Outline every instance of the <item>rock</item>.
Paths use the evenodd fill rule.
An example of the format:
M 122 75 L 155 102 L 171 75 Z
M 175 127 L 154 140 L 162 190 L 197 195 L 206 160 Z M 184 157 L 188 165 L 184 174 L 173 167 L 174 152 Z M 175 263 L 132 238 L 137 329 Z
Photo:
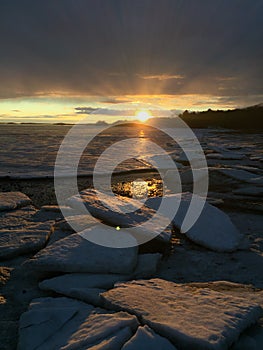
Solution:
M 38 212 L 36 208 L 31 205 L 22 208 L 18 208 L 13 210 L 7 211 L 0 211 L 0 229 L 20 229 L 32 225 L 32 219 L 37 212 Z
M 95 306 L 101 306 L 102 304 L 102 299 L 100 295 L 102 293 L 106 291 L 105 289 L 93 288 L 77 288 L 73 286 L 70 287 L 72 288 L 60 288 L 60 291 L 57 291 L 58 295 L 59 294 L 79 300 Z
M 224 152 L 222 153 L 215 153 L 207 154 L 206 157 L 208 159 L 228 160 L 241 160 L 246 158 L 246 156 L 242 154 L 233 152 Z
M 99 294 L 113 287 L 116 282 L 127 281 L 136 278 L 147 278 L 151 277 L 156 273 L 157 265 L 161 257 L 161 254 L 139 254 L 137 265 L 134 272 L 129 275 L 97 274 L 79 273 L 67 274 L 49 279 L 43 281 L 39 283 L 39 289 L 47 291 L 51 291 L 70 297 L 78 299 L 97 306 L 101 305 L 101 299 Z
M 153 276 L 156 272 L 158 262 L 159 262 L 162 254 L 140 254 L 138 257 L 138 261 L 135 270 L 132 274 L 128 275 L 99 274 L 79 273 L 67 274 L 49 279 L 43 281 L 39 283 L 39 289 L 47 291 L 51 291 L 71 297 L 96 305 L 101 305 L 99 294 L 113 287 L 116 282 L 127 281 L 136 278 L 148 278 Z
M 136 333 L 122 348 L 122 350 L 136 350 L 140 349 L 147 350 L 176 350 L 176 349 L 166 338 L 162 337 L 157 334 L 146 325 L 138 328 Z
M 263 196 L 263 187 L 258 187 L 254 186 L 252 187 L 246 187 L 240 188 L 236 190 L 233 190 L 233 193 L 237 195 L 245 196 L 260 197 L 262 198 Z
M 102 194 L 102 196 L 112 210 L 98 200 L 98 198 L 94 190 L 87 190 L 82 192 L 81 197 L 77 196 L 73 196 L 67 200 L 68 205 L 72 206 L 73 208 L 82 210 L 80 204 L 84 203 L 92 215 L 107 223 L 124 228 L 133 228 L 140 244 L 150 241 L 155 239 L 166 245 L 169 244 L 172 234 L 170 229 L 166 229 L 170 222 L 164 215 L 159 215 L 157 216 L 156 211 L 146 206 L 139 209 L 142 205 L 142 203 L 133 199 L 125 197 L 117 196 L 118 200 L 117 204 L 110 196 Z M 156 218 L 153 224 L 148 223 L 148 220 L 156 213 Z M 148 224 L 148 230 L 145 226 L 143 229 L 139 225 L 145 222 Z M 126 212 L 128 209 L 130 212 Z
M 69 235 L 73 233 L 71 231 L 67 231 L 58 229 L 57 228 L 53 226 L 52 229 L 52 235 L 51 235 L 49 240 L 47 244 L 47 246 L 51 245 L 55 242 L 65 238 L 69 236 Z
M 168 163 L 167 160 L 167 155 L 163 156 L 165 155 L 159 154 L 161 155 L 147 155 L 142 158 L 142 159 L 153 167 L 154 167 L 160 170 L 165 170 L 171 168 Z M 182 168 L 183 166 L 183 165 L 175 161 L 174 162 L 175 164 L 178 169 Z
M 202 212 L 195 224 L 185 233 L 188 238 L 194 242 L 212 250 L 220 252 L 228 252 L 236 250 L 240 245 L 242 241 L 242 236 L 230 219 L 226 214 L 219 209 L 211 205 L 206 202 Z M 181 222 L 176 218 L 172 221 L 177 228 L 181 228 Z
M 248 330 L 242 334 L 235 346 L 234 345 L 233 350 L 248 350 L 246 349 L 253 350 L 258 350 L 263 348 L 263 325 L 261 320 L 260 324 L 258 324 L 252 327 Z
M 228 145 L 227 148 L 227 150 L 242 150 L 242 146 L 234 145 Z
M 181 190 L 178 186 L 178 182 L 176 181 L 177 177 L 177 171 L 175 170 L 170 170 L 172 169 L 168 170 L 167 170 L 164 176 L 164 183 L 167 188 L 168 189 L 174 193 L 180 193 L 181 191 Z M 180 174 L 182 178 L 182 174 L 186 173 L 184 172 Z M 192 177 L 190 181 L 192 182 Z
M 47 206 L 42 206 L 41 208 L 36 214 L 34 218 L 35 221 L 57 220 L 61 220 L 65 218 L 64 217 L 63 215 L 72 216 L 76 215 L 76 213 L 73 209 L 69 207 L 61 206 L 62 209 L 63 207 L 63 214 L 59 206 L 45 205 Z
M 258 350 L 261 348 L 259 347 L 258 347 L 256 342 L 253 338 L 246 336 L 242 335 L 244 336 L 241 336 L 239 341 L 234 345 L 232 350 Z
M 166 245 L 168 245 L 171 241 L 172 235 L 171 228 L 169 227 L 164 230 L 160 233 L 159 232 L 160 230 L 157 226 L 154 233 L 154 238 L 157 242 L 158 245 L 158 242 L 162 243 Z
M 191 149 L 192 146 L 190 142 L 187 146 L 187 144 L 185 144 L 185 149 L 189 148 L 188 151 L 189 159 L 186 155 L 184 151 L 179 154 L 179 158 L 178 156 L 174 159 L 178 162 L 183 164 L 184 165 L 194 164 L 198 164 L 198 162 L 204 158 L 204 155 L 198 151 L 194 149 Z
M 133 334 L 130 328 L 131 327 L 126 327 L 118 331 L 101 342 L 91 347 L 89 347 L 89 350 L 121 350 L 122 346 L 132 335 Z
M 263 206 L 262 202 L 261 197 L 244 195 L 240 194 L 228 193 L 211 192 L 210 191 L 209 196 L 213 196 L 213 198 L 222 199 L 224 202 L 224 206 L 227 207 L 233 208 L 235 209 L 250 210 L 254 212 L 262 212 L 263 210 Z
M 7 267 L 0 266 L 0 287 L 4 286 L 8 281 L 10 279 L 10 275 L 11 269 Z
M 60 220 L 56 222 L 53 228 L 53 232 L 48 244 L 49 245 L 53 244 L 54 242 L 67 237 L 71 234 L 73 233 L 77 233 L 93 226 L 98 223 L 98 220 L 88 215 L 75 215 L 73 216 L 68 216 L 67 219 Z
M 66 289 L 68 290 L 72 288 L 83 289 L 89 288 L 104 289 L 109 289 L 113 287 L 116 282 L 127 281 L 134 278 L 148 278 L 153 276 L 156 272 L 158 264 L 161 258 L 161 254 L 157 253 L 155 254 L 139 254 L 138 257 L 137 264 L 134 271 L 131 275 L 109 274 L 105 275 L 105 274 L 77 273 L 70 273 L 60 276 L 51 278 L 43 281 L 39 283 L 39 288 L 43 290 L 49 291 L 53 291 L 64 295 Z
M 198 183 L 209 180 L 208 179 L 208 169 L 206 168 L 203 168 L 199 169 L 195 169 L 195 175 L 196 179 L 195 183 Z M 193 174 L 192 169 L 187 169 L 186 171 L 182 171 L 181 176 L 181 180 L 183 184 L 192 184 L 193 182 Z M 170 173 L 172 176 L 172 171 L 168 171 L 165 176 L 168 176 L 169 178 Z
M 37 223 L 55 220 L 62 219 L 62 214 L 57 212 L 43 210 L 43 209 L 38 210 L 33 205 L 28 205 L 22 207 L 7 211 L 0 211 L 0 229 L 5 227 L 10 228 L 21 228 L 27 225 L 32 225 L 32 223 Z
M 153 223 L 148 223 L 147 228 L 146 226 L 142 228 L 140 226 L 136 226 L 132 227 L 132 231 L 130 231 L 130 228 L 127 228 L 127 231 L 134 235 L 137 239 L 137 241 L 141 244 L 145 243 L 145 245 L 150 248 L 149 252 L 155 253 L 156 252 L 163 252 L 163 247 L 167 248 L 171 240 L 172 234 L 171 228 L 170 221 L 167 222 L 168 219 L 163 216 L 159 215 Z M 169 226 L 163 230 L 163 229 L 169 222 Z M 160 249 L 158 249 L 158 244 Z
M 263 161 L 263 158 L 260 156 L 250 156 L 250 160 L 255 161 Z
M 260 169 L 260 168 L 248 165 L 244 165 L 238 164 L 240 165 L 233 165 L 230 167 L 234 168 L 248 171 L 249 172 L 259 175 L 262 175 L 262 169 Z
M 153 277 L 155 274 L 157 270 L 158 262 L 159 264 L 162 255 L 158 253 L 154 253 L 156 254 L 139 254 L 138 257 L 137 265 L 134 272 L 133 271 L 132 277 L 136 279 L 139 278 L 146 278 Z
M 252 285 L 232 282 L 226 281 L 221 281 L 217 281 L 203 282 L 194 282 L 186 283 L 185 286 L 201 289 L 208 289 L 216 291 L 224 294 L 228 294 L 233 297 L 240 297 L 246 299 L 246 301 L 255 304 L 257 304 L 263 307 L 263 290 L 257 288 Z
M 212 205 L 215 206 L 222 206 L 220 205 L 224 204 L 224 200 L 223 199 L 215 198 L 207 197 L 207 202 Z
M 218 162 L 211 164 L 211 161 L 208 160 L 209 170 L 209 191 L 217 190 L 220 189 L 220 192 L 225 191 L 226 188 L 232 188 L 232 186 L 237 184 L 237 181 L 230 177 L 226 176 L 220 172 L 218 166 Z
M 0 260 L 3 259 L 12 258 L 23 254 L 34 253 L 43 248 L 45 245 L 51 233 L 51 228 L 52 222 L 46 222 L 48 223 L 32 224 L 23 228 L 19 229 L 9 230 L 4 229 L 0 230 Z
M 69 215 L 74 215 L 74 210 L 72 208 L 65 206 L 62 207 L 57 205 L 45 205 L 40 208 L 44 211 L 51 212 L 55 212 L 60 214 L 61 213 L 61 209 Z
M 3 211 L 10 210 L 18 208 L 31 204 L 31 199 L 27 196 L 24 194 L 20 192 L 1 192 L 0 195 L 0 211 Z
M 199 289 L 158 279 L 146 280 L 142 280 L 117 284 L 115 288 L 102 294 L 106 307 L 118 310 L 124 310 L 136 315 L 141 319 L 142 323 L 147 325 L 160 335 L 168 339 L 176 346 L 181 349 L 210 350 L 224 350 L 230 347 L 238 338 L 242 331 L 243 331 L 258 320 L 262 314 L 262 309 L 257 304 L 247 301 L 246 298 L 234 297 L 228 294 L 221 293 L 208 289 Z
M 36 348 L 40 350 L 53 349 L 90 349 L 107 349 L 106 344 L 115 345 L 116 349 L 120 348 L 130 337 L 132 333 L 137 327 L 138 323 L 136 317 L 123 312 L 111 313 L 101 309 L 97 309 L 92 306 L 72 299 L 64 298 L 40 298 L 32 301 L 28 311 L 21 316 L 19 324 L 19 339 L 18 350 L 32 350 Z M 109 349 L 115 349 L 110 346 Z
M 105 201 L 109 207 L 103 204 L 98 198 L 95 190 L 89 189 L 88 190 L 82 191 L 80 195 L 76 195 L 71 197 L 67 200 L 67 204 L 76 210 L 80 213 L 87 214 L 87 210 L 83 211 L 82 205 L 84 204 L 90 213 L 95 217 L 110 224 L 115 226 L 126 227 L 133 226 L 143 222 L 153 215 L 155 213 L 149 209 L 143 208 L 143 210 L 138 210 L 142 204 L 138 201 L 127 197 L 119 196 L 114 196 L 117 198 L 113 198 L 107 195 L 99 193 Z M 126 213 L 128 209 L 130 212 Z
M 259 185 L 263 186 L 263 177 L 261 176 L 256 175 L 250 172 L 243 170 L 228 168 L 218 168 L 217 171 L 235 180 L 242 182 L 250 183 L 256 185 L 258 184 Z
M 168 204 L 174 198 L 180 201 L 180 206 L 172 222 L 176 228 L 177 228 L 191 240 L 196 243 L 210 249 L 220 252 L 226 252 L 233 251 L 239 247 L 243 237 L 226 214 L 219 209 L 205 202 L 204 207 L 199 217 L 192 227 L 187 231 L 182 230 L 183 223 L 190 204 L 191 196 L 189 193 L 183 193 L 181 200 L 180 200 L 180 196 L 174 195 L 165 196 Z M 154 209 L 158 207 L 161 199 L 156 197 L 157 198 L 148 198 L 146 205 L 148 205 Z M 201 197 L 199 201 L 204 201 Z
M 30 261 L 33 267 L 41 270 L 63 272 L 80 272 L 103 273 L 125 273 L 130 274 L 134 269 L 137 262 L 137 246 L 129 248 L 110 248 L 94 244 L 81 236 L 80 234 L 71 234 L 71 235 L 48 246 L 40 252 Z
M 71 233 L 78 232 L 82 231 L 98 223 L 98 220 L 94 218 L 89 215 L 76 215 L 72 216 L 69 216 L 65 219 L 60 221 L 55 224 L 55 228 L 59 228 L 63 231 L 70 231 Z M 74 226 L 77 229 L 73 229 Z
M 60 213 L 56 212 L 48 211 L 41 209 L 40 209 L 32 216 L 31 221 L 38 222 L 43 222 L 52 220 L 54 221 L 61 220 L 63 217 L 64 216 Z
M 63 293 L 65 289 L 77 288 L 80 289 L 90 288 L 105 289 L 109 289 L 113 287 L 116 282 L 125 281 L 128 279 L 128 275 L 121 275 L 101 274 L 75 273 L 73 274 L 67 274 L 49 279 L 41 282 L 39 284 L 40 289 L 50 291 L 54 291 L 58 293 Z
M 44 342 L 54 334 L 77 313 L 82 306 L 87 313 L 93 310 L 93 306 L 87 306 L 84 304 L 80 304 L 74 300 L 63 298 L 58 299 L 48 298 L 43 299 L 35 299 L 30 305 L 29 311 L 22 314 L 19 323 L 19 340 L 18 349 L 34 349 L 41 346 Z

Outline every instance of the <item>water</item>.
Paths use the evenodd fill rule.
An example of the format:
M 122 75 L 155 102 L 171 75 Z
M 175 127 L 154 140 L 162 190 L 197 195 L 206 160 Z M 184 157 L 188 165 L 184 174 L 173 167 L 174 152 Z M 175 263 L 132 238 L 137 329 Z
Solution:
M 8 176 L 13 177 L 52 177 L 56 158 L 60 145 L 71 126 L 65 125 L 6 125 L 2 124 L 0 127 L 0 158 L 1 162 L 0 173 L 0 177 Z M 151 128 L 142 125 L 140 126 L 124 126 L 112 127 L 103 132 L 103 134 L 95 138 L 88 146 L 83 153 L 80 162 L 78 170 L 79 174 L 91 174 L 98 158 L 103 151 L 107 150 L 109 146 L 119 141 L 132 138 L 139 138 L 133 148 L 134 156 L 140 160 L 130 159 L 118 165 L 115 171 L 123 171 L 149 169 L 151 168 L 146 159 L 157 154 L 147 146 L 147 141 L 151 140 L 162 148 L 174 158 L 180 153 L 180 149 L 173 140 L 166 135 Z M 250 155 L 257 156 L 262 148 L 261 134 L 255 135 L 219 132 L 214 130 L 194 130 L 204 149 L 214 145 L 224 148 L 229 147 L 241 147 L 238 151 Z M 72 154 L 68 154 L 68 165 L 71 165 L 71 157 L 74 153 L 74 151 L 82 137 L 93 135 L 98 132 L 99 126 L 83 126 L 81 133 L 75 140 L 72 146 Z M 191 147 L 192 139 L 184 140 L 186 147 Z M 127 154 L 131 151 L 125 148 L 121 150 L 123 154 Z M 112 159 L 108 159 L 109 165 Z
M 0 125 L 0 157 L 1 163 L 0 176 L 23 177 L 31 177 L 53 176 L 54 166 L 58 150 L 63 139 L 72 126 L 65 125 Z M 126 127 L 115 127 L 105 132 L 100 136 L 94 139 L 91 143 L 85 150 L 81 158 L 78 172 L 81 174 L 90 174 L 101 152 L 117 141 L 132 137 L 137 137 L 141 140 L 136 145 L 138 149 L 134 151 L 143 155 L 144 146 L 143 146 L 145 139 L 150 137 L 154 140 L 156 137 L 153 131 L 145 130 L 148 128 Z M 146 162 L 131 160 L 123 163 L 115 170 L 122 171 L 147 168 Z M 95 126 L 85 126 L 82 133 L 72 146 L 72 151 L 77 145 L 79 140 L 83 137 L 92 135 L 97 133 L 99 128 Z M 69 166 L 71 154 L 68 154 L 68 160 Z

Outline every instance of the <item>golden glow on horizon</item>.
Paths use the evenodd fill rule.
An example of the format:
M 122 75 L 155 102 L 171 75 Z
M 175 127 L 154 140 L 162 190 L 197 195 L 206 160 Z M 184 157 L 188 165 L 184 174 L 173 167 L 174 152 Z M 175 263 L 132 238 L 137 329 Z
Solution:
M 232 109 L 237 107 L 242 108 L 242 104 L 238 105 L 234 100 L 226 102 L 223 97 L 211 95 L 184 94 L 180 95 L 148 95 L 96 96 L 67 96 L 53 97 L 47 96 L 35 97 L 37 96 L 5 99 L 0 99 L 0 122 L 46 122 L 48 123 L 61 122 L 75 123 L 88 115 L 76 113 L 75 108 L 85 106 L 100 110 L 101 108 L 102 113 L 88 114 L 89 122 L 94 123 L 100 120 L 104 120 L 109 123 L 115 122 L 121 118 L 131 120 L 137 119 L 143 122 L 153 116 L 169 116 L 170 111 L 175 111 L 179 113 L 185 110 L 203 111 L 209 108 L 214 109 Z M 262 99 L 262 95 L 256 95 L 255 100 L 251 101 L 250 105 L 256 104 L 256 101 Z M 114 115 L 114 110 L 118 112 Z M 123 110 L 124 114 L 120 115 Z M 148 111 L 151 110 L 152 114 Z
M 136 112 L 136 114 L 135 114 L 137 119 L 142 122 L 144 122 L 148 120 L 148 119 L 152 117 L 150 112 L 146 111 L 147 110 L 144 110 Z

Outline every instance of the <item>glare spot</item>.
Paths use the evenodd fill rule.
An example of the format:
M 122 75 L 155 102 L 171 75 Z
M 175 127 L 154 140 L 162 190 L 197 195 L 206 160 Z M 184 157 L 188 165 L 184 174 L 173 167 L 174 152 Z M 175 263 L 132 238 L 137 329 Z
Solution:
M 131 190 L 132 196 L 132 197 L 136 199 L 144 199 L 148 197 L 148 183 L 141 179 L 138 179 L 132 182 Z
M 142 122 L 147 121 L 151 116 L 150 112 L 145 110 L 141 111 L 138 111 L 136 114 L 137 119 Z

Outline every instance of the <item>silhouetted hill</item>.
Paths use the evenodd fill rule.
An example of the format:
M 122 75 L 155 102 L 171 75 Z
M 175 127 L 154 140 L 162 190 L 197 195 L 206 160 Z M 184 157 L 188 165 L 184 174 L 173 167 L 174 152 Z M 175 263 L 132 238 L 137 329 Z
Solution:
M 251 129 L 263 130 L 263 104 L 258 104 L 258 105 L 247 107 L 248 108 L 230 110 L 224 111 L 220 110 L 214 111 L 210 109 L 206 111 L 200 112 L 191 112 L 185 111 L 179 116 L 192 128 L 198 128 L 217 127 L 235 129 L 240 129 L 253 130 Z
M 130 127 L 138 127 L 138 125 L 146 125 L 140 121 L 136 120 L 131 121 L 123 120 L 119 120 L 111 124 L 114 127 L 123 127 L 121 126 Z

